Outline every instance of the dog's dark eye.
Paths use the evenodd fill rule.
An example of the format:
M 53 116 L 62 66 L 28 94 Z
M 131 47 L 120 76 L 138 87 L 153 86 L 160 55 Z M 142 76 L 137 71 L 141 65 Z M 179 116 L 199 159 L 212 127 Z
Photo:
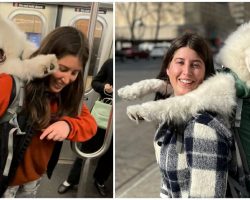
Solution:
M 0 49 L 0 64 L 4 63 L 6 59 L 6 57 L 5 53 L 3 49 Z

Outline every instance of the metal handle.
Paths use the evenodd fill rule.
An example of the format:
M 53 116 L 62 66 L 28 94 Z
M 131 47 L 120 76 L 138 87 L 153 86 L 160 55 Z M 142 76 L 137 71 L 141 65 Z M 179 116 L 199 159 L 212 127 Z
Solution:
M 79 143 L 75 142 L 71 142 L 71 148 L 73 152 L 77 154 L 80 158 L 93 158 L 98 157 L 105 153 L 111 144 L 110 145 L 113 133 L 113 107 L 112 107 L 109 118 L 108 126 L 106 130 L 104 139 L 103 144 L 97 151 L 90 153 L 86 153 L 81 151 L 78 146 L 77 144 Z

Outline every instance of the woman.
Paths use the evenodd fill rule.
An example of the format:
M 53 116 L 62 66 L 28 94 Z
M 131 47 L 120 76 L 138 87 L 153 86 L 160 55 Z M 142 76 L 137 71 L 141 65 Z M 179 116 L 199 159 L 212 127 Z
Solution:
M 227 117 L 218 112 L 211 112 L 208 110 L 203 110 L 190 120 L 185 121 L 181 124 L 174 121 L 161 124 L 156 133 L 155 142 L 156 153 L 162 177 L 161 197 L 215 197 L 225 197 L 227 185 L 227 174 L 230 169 L 231 159 L 231 155 L 233 148 L 233 142 L 232 135 L 227 126 Z M 158 78 L 166 80 L 170 83 L 173 89 L 173 96 L 177 96 L 184 95 L 198 88 L 204 80 L 215 74 L 213 63 L 213 57 L 205 40 L 198 35 L 193 33 L 186 33 L 174 41 L 168 51 L 164 59 L 162 67 Z M 155 99 L 163 98 L 157 95 Z
M 105 183 L 109 177 L 113 169 L 113 136 L 109 147 L 107 151 L 102 155 L 98 161 L 97 166 L 94 173 L 94 183 L 99 193 L 103 196 L 107 196 L 107 192 L 108 192 L 106 188 Z M 108 59 L 103 65 L 103 66 L 96 76 L 94 78 L 92 82 L 92 87 L 95 91 L 99 93 L 101 99 L 108 98 L 112 98 L 113 94 L 113 59 Z M 98 128 L 97 134 L 102 135 L 103 138 L 107 129 Z
M 34 80 L 26 84 L 25 89 L 25 100 L 23 112 L 28 119 L 27 124 L 32 124 L 32 131 L 36 133 L 29 139 L 25 141 L 28 145 L 21 162 L 17 165 L 17 169 L 11 178 L 8 184 L 9 186 L 3 196 L 6 197 L 15 197 L 18 191 L 19 197 L 35 197 L 39 184 L 42 175 L 47 171 L 48 176 L 50 177 L 58 159 L 63 139 L 67 139 L 73 141 L 83 142 L 91 138 L 96 133 L 97 127 L 96 122 L 85 105 L 83 104 L 79 115 L 78 110 L 81 104 L 81 99 L 84 92 L 83 81 L 83 74 L 85 65 L 88 59 L 89 51 L 86 37 L 78 30 L 72 27 L 60 27 L 51 32 L 43 41 L 40 47 L 32 56 L 43 54 L 55 54 L 58 60 L 59 70 L 44 78 Z M 0 107 L 0 117 L 5 111 L 7 107 L 11 92 L 12 80 L 10 76 L 3 73 L 0 77 L 0 86 L 5 86 L 0 98 L 0 105 L 5 105 Z

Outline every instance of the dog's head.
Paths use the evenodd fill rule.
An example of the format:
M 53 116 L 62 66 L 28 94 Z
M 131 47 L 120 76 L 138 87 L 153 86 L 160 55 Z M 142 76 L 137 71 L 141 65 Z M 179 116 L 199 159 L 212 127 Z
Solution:
M 30 42 L 26 39 L 26 35 L 10 20 L 5 18 L 0 15 L 0 28 L 1 26 L 0 33 L 0 64 L 2 64 L 8 59 L 16 58 L 25 59 L 29 57 L 35 50 L 36 49 L 35 44 L 34 44 Z
M 218 62 L 234 71 L 242 81 L 246 82 L 247 86 L 250 87 L 250 22 L 249 22 L 242 25 L 235 31 L 231 34 L 229 36 L 225 41 L 224 45 L 219 52 L 216 58 Z

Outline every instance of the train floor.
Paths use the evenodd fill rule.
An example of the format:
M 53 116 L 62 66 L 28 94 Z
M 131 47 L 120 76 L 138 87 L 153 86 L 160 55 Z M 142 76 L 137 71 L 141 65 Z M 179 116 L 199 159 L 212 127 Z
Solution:
M 77 197 L 98 198 L 102 198 L 102 197 L 98 192 L 95 186 L 94 187 L 94 182 L 93 178 L 88 178 L 87 181 L 86 191 L 84 195 L 83 196 L 79 196 L 79 194 L 78 187 L 76 186 L 65 193 L 60 195 L 57 191 L 59 185 L 66 179 L 71 167 L 72 163 L 65 163 L 59 162 L 55 170 L 51 179 L 48 179 L 47 176 L 44 176 L 41 183 L 37 196 L 39 198 L 73 198 Z M 111 175 L 107 181 L 106 183 L 107 191 L 108 192 L 106 198 L 112 198 L 113 196 L 113 175 Z M 91 166 L 89 170 L 89 173 L 90 177 L 93 177 L 94 170 L 96 166 L 97 160 L 98 159 L 93 159 L 91 162 Z

